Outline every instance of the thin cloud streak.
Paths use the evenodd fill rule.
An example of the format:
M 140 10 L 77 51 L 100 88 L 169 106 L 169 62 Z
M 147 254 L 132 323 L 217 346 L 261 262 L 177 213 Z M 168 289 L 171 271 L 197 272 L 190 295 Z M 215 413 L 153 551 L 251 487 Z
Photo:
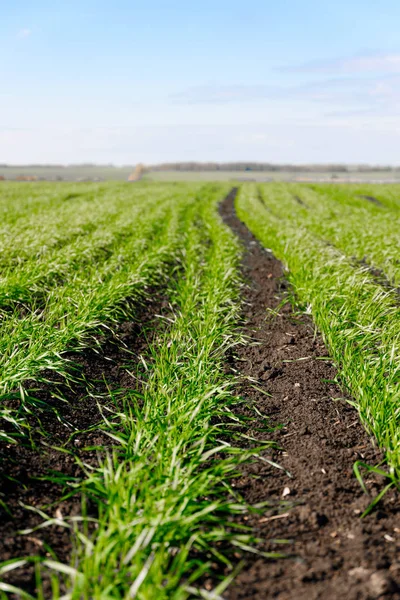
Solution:
M 267 85 L 244 85 L 240 84 L 224 85 L 214 84 L 216 85 L 205 85 L 193 86 L 183 91 L 169 96 L 169 98 L 173 103 L 194 104 L 212 103 L 213 104 L 223 104 L 233 102 L 251 101 L 273 97 L 280 93 L 280 88 Z
M 400 73 L 400 53 L 372 53 L 368 54 L 339 58 L 313 61 L 298 65 L 291 65 L 278 68 L 274 70 L 284 73 L 342 73 L 351 74 L 374 73 Z
M 261 103 L 277 101 L 292 102 L 303 101 L 314 104 L 332 105 L 337 110 L 345 110 L 362 111 L 382 108 L 382 110 L 398 112 L 400 105 L 400 73 L 366 78 L 344 77 L 306 82 L 296 85 L 216 85 L 195 86 L 169 97 L 171 103 L 194 105 L 199 104 L 208 104 L 221 105 L 235 103 Z

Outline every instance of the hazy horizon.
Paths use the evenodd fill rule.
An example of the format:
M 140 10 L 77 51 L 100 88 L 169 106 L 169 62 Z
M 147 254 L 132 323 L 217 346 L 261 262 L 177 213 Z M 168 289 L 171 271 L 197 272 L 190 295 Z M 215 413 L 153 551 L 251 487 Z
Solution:
M 43 0 L 33 3 L 21 0 L 4 8 L 0 25 L 1 76 L 0 105 L 0 164 L 67 164 L 92 163 L 121 165 L 185 161 L 206 162 L 248 161 L 301 164 L 321 164 L 332 163 L 390 165 L 400 164 L 399 130 L 400 84 L 400 46 L 397 29 L 400 5 L 392 0 L 383 5 L 367 6 L 359 0 L 328 5 L 312 0 L 288 0 L 284 5 L 254 1 L 246 4 L 236 1 L 204 2 L 194 8 L 180 0 L 166 4 L 156 1 L 146 5 L 118 0 L 111 5 L 103 0 L 73 0 L 62 6 Z
M 334 166 L 343 167 L 349 169 L 400 169 L 400 164 L 376 163 L 362 163 L 326 162 L 305 163 L 301 162 L 282 163 L 276 163 L 272 161 L 259 161 L 238 159 L 234 161 L 200 161 L 178 160 L 165 161 L 158 163 L 133 163 L 127 164 L 86 162 L 70 163 L 45 162 L 39 163 L 0 163 L 0 169 L 35 168 L 83 168 L 87 167 L 102 168 L 130 169 L 138 164 L 142 164 L 146 167 L 152 168 L 170 164 L 183 164 L 212 165 L 227 166 L 235 163 L 265 165 L 270 165 L 277 168 L 287 167 L 302 168 L 316 168 L 320 169 Z

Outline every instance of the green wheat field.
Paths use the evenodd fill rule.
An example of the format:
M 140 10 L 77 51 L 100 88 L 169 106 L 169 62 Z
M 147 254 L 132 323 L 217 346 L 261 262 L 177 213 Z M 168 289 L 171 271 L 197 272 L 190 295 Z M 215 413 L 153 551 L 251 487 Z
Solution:
M 380 465 L 355 464 L 355 475 L 364 487 L 365 468 L 382 475 L 384 483 L 381 494 L 400 486 L 400 185 L 282 183 L 176 182 L 143 180 L 137 183 L 115 182 L 86 183 L 0 182 L 0 456 L 15 448 L 44 455 L 55 442 L 46 424 L 53 418 L 70 432 L 68 443 L 56 450 L 69 454 L 69 442 L 88 430 L 100 431 L 109 441 L 107 447 L 90 448 L 90 462 L 83 453 L 71 454 L 80 471 L 68 482 L 57 469 L 49 470 L 48 483 L 60 486 L 62 497 L 79 496 L 80 510 L 68 518 L 56 517 L 46 505 L 34 506 L 40 524 L 21 533 L 34 539 L 54 525 L 66 530 L 73 541 L 70 561 L 64 562 L 51 550 L 8 558 L 0 564 L 0 598 L 126 599 L 152 599 L 221 598 L 240 567 L 232 562 L 232 548 L 250 552 L 257 541 L 253 532 L 235 524 L 236 516 L 263 508 L 246 504 L 232 485 L 242 465 L 270 445 L 267 428 L 262 443 L 240 437 L 240 418 L 234 413 L 236 377 L 225 369 L 226 359 L 236 346 L 250 343 L 241 332 L 242 245 L 219 215 L 218 206 L 235 185 L 239 189 L 234 203 L 237 214 L 264 247 L 282 261 L 296 308 L 309 314 L 322 335 L 343 389 L 350 397 L 362 423 L 384 454 Z M 74 358 L 96 348 L 123 323 L 138 318 L 157 294 L 162 294 L 166 308 L 155 331 L 146 333 L 146 350 L 138 367 L 126 350 L 126 370 L 140 380 L 136 386 L 100 395 L 90 392 L 99 417 L 89 425 L 70 424 L 63 414 L 64 389 L 82 382 Z M 201 584 L 212 563 L 229 572 L 208 592 Z M 31 564 L 36 592 L 11 577 Z M 13 517 L 13 509 L 0 486 L 1 513 Z M 48 386 L 53 390 L 45 397 L 39 392 Z M 280 551 L 264 558 L 279 559 Z M 374 498 L 368 512 L 380 498 Z

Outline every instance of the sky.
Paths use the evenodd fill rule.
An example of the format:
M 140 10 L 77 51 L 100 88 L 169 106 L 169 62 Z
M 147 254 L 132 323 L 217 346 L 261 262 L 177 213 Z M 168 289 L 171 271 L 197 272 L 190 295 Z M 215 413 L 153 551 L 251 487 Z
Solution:
M 0 164 L 108 162 L 116 165 L 173 161 L 226 161 L 243 160 L 280 163 L 339 163 L 400 164 L 400 2 L 396 0 L 338 0 L 331 2 L 320 0 L 203 0 L 197 3 L 186 0 L 35 0 L 0 0 Z

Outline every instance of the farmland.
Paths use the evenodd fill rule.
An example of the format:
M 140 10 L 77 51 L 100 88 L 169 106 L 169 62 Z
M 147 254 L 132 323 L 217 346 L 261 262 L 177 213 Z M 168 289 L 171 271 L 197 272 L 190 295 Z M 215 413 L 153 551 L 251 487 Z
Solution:
M 400 264 L 399 260 L 400 186 L 363 184 L 240 183 L 193 181 L 142 181 L 135 183 L 0 183 L 1 247 L 0 333 L 0 598 L 126 599 L 245 598 L 399 598 L 400 380 Z

